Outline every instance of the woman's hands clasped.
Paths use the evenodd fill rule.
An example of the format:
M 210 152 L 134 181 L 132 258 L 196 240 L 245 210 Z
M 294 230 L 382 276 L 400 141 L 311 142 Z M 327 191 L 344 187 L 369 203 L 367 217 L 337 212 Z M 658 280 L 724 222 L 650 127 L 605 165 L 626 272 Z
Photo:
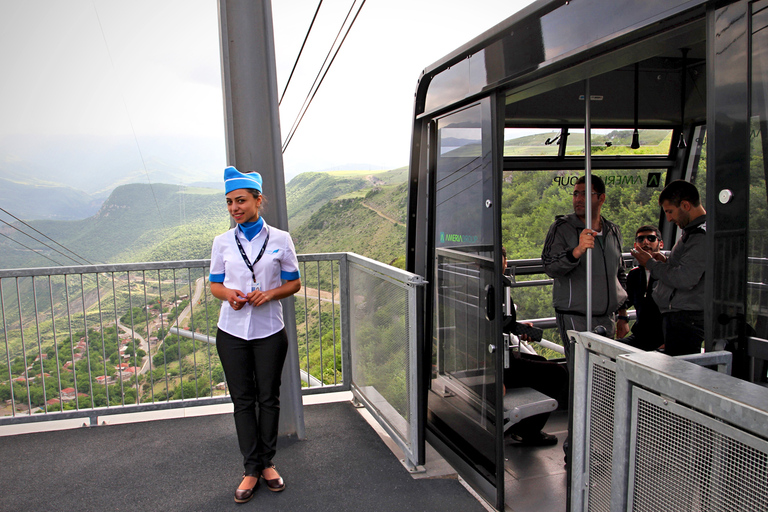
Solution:
M 248 303 L 255 307 L 257 307 L 270 301 L 274 299 L 273 298 L 271 291 L 264 291 L 256 290 L 247 294 L 246 298 Z
M 235 311 L 240 310 L 248 302 L 248 298 L 242 291 L 235 289 L 231 289 L 225 288 L 226 292 L 224 298 Z
M 267 291 L 263 292 L 259 290 L 256 290 L 246 294 L 239 290 L 235 289 L 228 289 L 226 299 L 232 309 L 237 311 L 243 308 L 245 304 L 249 304 L 254 307 L 257 307 L 270 301 L 273 300 L 271 292 Z

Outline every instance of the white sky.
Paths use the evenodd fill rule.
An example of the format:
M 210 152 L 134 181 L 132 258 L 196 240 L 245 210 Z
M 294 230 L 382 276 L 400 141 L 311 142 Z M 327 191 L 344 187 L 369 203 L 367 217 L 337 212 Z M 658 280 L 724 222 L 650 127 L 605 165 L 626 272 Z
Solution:
M 218 26 L 218 8 L 216 0 L 0 0 L 0 137 L 86 135 L 135 137 L 139 142 L 155 136 L 177 136 L 213 139 L 222 167 L 225 163 Z M 300 172 L 319 170 L 355 163 L 387 168 L 407 165 L 415 85 L 422 69 L 531 2 L 527 0 L 480 0 L 471 3 L 455 0 L 368 0 L 285 155 L 284 162 L 287 179 Z M 352 0 L 325 0 L 308 46 L 281 108 L 281 126 L 284 138 Z M 281 0 L 273 2 L 279 92 L 284 86 L 319 0 Z M 221 168 L 211 170 L 211 180 L 219 180 Z

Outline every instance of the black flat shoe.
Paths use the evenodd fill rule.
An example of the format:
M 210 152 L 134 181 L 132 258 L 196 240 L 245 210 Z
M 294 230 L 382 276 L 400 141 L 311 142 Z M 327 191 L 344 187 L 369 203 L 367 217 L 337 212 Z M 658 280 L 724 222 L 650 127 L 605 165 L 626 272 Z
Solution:
M 531 446 L 549 446 L 556 445 L 558 441 L 556 436 L 548 434 L 542 431 L 538 433 L 522 436 L 513 432 L 510 435 L 511 438 L 523 444 Z
M 234 501 L 237 503 L 245 503 L 249 501 L 253 496 L 259 484 L 260 474 L 244 474 L 243 479 L 247 476 L 252 476 L 257 478 L 252 488 L 244 489 L 236 489 L 234 497 Z
M 264 478 L 267 487 L 270 491 L 277 492 L 283 491 L 286 487 L 283 478 L 278 475 L 278 477 L 274 479 L 270 479 Z M 268 467 L 276 470 L 275 466 L 272 465 Z

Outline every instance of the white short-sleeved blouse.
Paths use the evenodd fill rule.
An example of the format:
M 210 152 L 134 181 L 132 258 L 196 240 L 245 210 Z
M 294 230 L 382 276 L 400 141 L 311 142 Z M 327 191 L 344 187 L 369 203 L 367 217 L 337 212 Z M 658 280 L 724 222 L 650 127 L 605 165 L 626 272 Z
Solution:
M 216 237 L 213 243 L 209 281 L 223 283 L 227 288 L 240 290 L 244 294 L 249 293 L 254 285 L 251 272 L 243 259 L 235 240 L 236 235 L 251 263 L 255 260 L 262 248 L 268 231 L 269 239 L 262 258 L 254 267 L 257 288 L 264 291 L 280 287 L 283 280 L 289 281 L 301 278 L 294 245 L 289 233 L 269 226 L 264 222 L 260 232 L 249 242 L 238 226 Z M 237 311 L 226 302 L 222 303 L 218 324 L 218 328 L 234 336 L 246 339 L 255 339 L 264 338 L 276 333 L 284 327 L 281 301 L 270 301 L 256 308 L 246 303 L 243 308 Z

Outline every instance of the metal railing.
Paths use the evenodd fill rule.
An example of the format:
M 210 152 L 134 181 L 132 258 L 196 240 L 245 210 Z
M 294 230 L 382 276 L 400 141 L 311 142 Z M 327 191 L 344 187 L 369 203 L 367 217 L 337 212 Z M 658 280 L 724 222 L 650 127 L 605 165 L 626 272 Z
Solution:
M 102 416 L 226 403 L 231 401 L 214 344 L 220 301 L 211 296 L 207 281 L 209 260 L 0 270 L 0 311 L 1 317 L 0 349 L 0 425 L 74 419 L 96 425 Z M 352 389 L 356 400 L 363 403 L 404 451 L 408 468 L 423 463 L 423 443 L 419 430 L 419 368 L 418 339 L 421 277 L 351 253 L 298 255 L 303 287 L 293 298 L 296 311 L 296 330 L 303 395 Z
M 347 254 L 350 303 L 349 315 L 351 367 L 351 384 L 355 399 L 366 407 L 405 454 L 404 464 L 411 470 L 424 463 L 424 444 L 420 427 L 424 424 L 420 414 L 423 409 L 419 392 L 422 370 L 419 330 L 423 324 L 418 317 L 423 305 L 422 287 L 427 283 L 419 276 L 357 255 Z
M 693 365 L 689 362 L 655 353 L 621 355 L 617 362 L 616 397 L 616 422 L 614 438 L 614 460 L 626 460 L 628 464 L 614 464 L 611 510 L 664 510 L 761 511 L 768 510 L 768 395 L 762 387 Z
M 0 413 L 0 425 L 53 419 L 90 418 L 93 423 L 98 415 L 203 405 L 230 401 L 214 344 L 220 302 L 211 296 L 207 281 L 209 260 L 0 270 Z M 300 255 L 304 289 L 296 295 L 298 340 L 304 393 L 327 392 L 350 388 L 344 361 L 348 369 L 348 337 L 343 337 L 345 283 L 340 282 L 340 263 L 347 255 L 341 253 L 326 255 Z

